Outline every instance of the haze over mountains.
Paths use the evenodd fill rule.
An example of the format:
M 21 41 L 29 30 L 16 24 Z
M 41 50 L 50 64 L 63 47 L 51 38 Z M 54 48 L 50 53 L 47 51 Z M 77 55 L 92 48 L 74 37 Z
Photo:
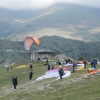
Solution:
M 99 41 L 100 35 L 100 9 L 89 7 L 77 5 L 69 4 L 56 4 L 52 6 L 45 9 L 31 10 L 30 9 L 26 10 L 9 10 L 4 8 L 0 8 L 0 37 L 15 41 L 22 41 L 26 36 L 30 36 L 41 37 L 46 35 L 49 36 L 53 36 L 53 35 L 62 37 L 67 38 L 80 40 L 85 41 Z

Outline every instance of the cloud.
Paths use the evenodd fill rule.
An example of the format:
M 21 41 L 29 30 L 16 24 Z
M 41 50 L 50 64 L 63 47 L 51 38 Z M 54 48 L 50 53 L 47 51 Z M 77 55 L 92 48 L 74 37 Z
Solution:
M 56 3 L 62 3 L 75 4 L 84 5 L 93 7 L 100 8 L 100 0 L 0 0 L 0 7 L 3 7 L 11 9 L 39 9 L 48 7 Z

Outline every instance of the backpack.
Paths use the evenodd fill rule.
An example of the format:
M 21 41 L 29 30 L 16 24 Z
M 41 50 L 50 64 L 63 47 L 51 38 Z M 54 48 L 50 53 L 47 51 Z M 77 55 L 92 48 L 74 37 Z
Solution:
M 64 75 L 65 74 L 62 68 L 59 69 L 59 74 Z

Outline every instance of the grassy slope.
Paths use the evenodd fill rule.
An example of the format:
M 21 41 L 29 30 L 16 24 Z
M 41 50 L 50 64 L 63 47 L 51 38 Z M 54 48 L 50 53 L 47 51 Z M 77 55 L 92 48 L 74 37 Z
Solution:
M 47 69 L 47 66 L 43 66 L 42 63 L 44 62 L 35 62 L 34 65 L 34 75 L 32 81 L 31 81 L 28 79 L 28 75 L 30 70 L 29 67 L 18 69 L 14 68 L 8 72 L 6 72 L 6 68 L 2 67 L 0 67 L 0 100 L 100 100 L 100 87 L 99 89 L 100 81 L 100 75 L 94 75 L 86 77 L 83 76 L 88 72 L 84 70 L 82 71 L 78 71 L 74 73 L 69 77 L 62 80 L 55 80 L 55 78 L 43 80 L 41 81 L 35 81 L 36 78 L 44 74 L 44 73 Z M 11 82 L 13 76 L 17 76 L 18 77 L 18 81 L 19 83 L 16 90 L 13 89 L 13 86 Z M 58 66 L 59 65 L 55 66 L 58 67 Z M 90 65 L 87 66 L 90 67 Z M 99 65 L 98 67 L 100 67 Z

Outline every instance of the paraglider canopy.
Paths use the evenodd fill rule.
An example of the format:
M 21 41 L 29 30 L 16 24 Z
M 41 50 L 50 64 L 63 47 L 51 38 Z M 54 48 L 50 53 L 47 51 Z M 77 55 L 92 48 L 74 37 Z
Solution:
M 30 36 L 31 37 L 26 37 L 24 41 L 24 44 L 25 50 L 29 51 L 30 48 L 33 43 L 36 45 L 39 45 L 40 43 L 40 42 L 39 38 L 32 37 Z

